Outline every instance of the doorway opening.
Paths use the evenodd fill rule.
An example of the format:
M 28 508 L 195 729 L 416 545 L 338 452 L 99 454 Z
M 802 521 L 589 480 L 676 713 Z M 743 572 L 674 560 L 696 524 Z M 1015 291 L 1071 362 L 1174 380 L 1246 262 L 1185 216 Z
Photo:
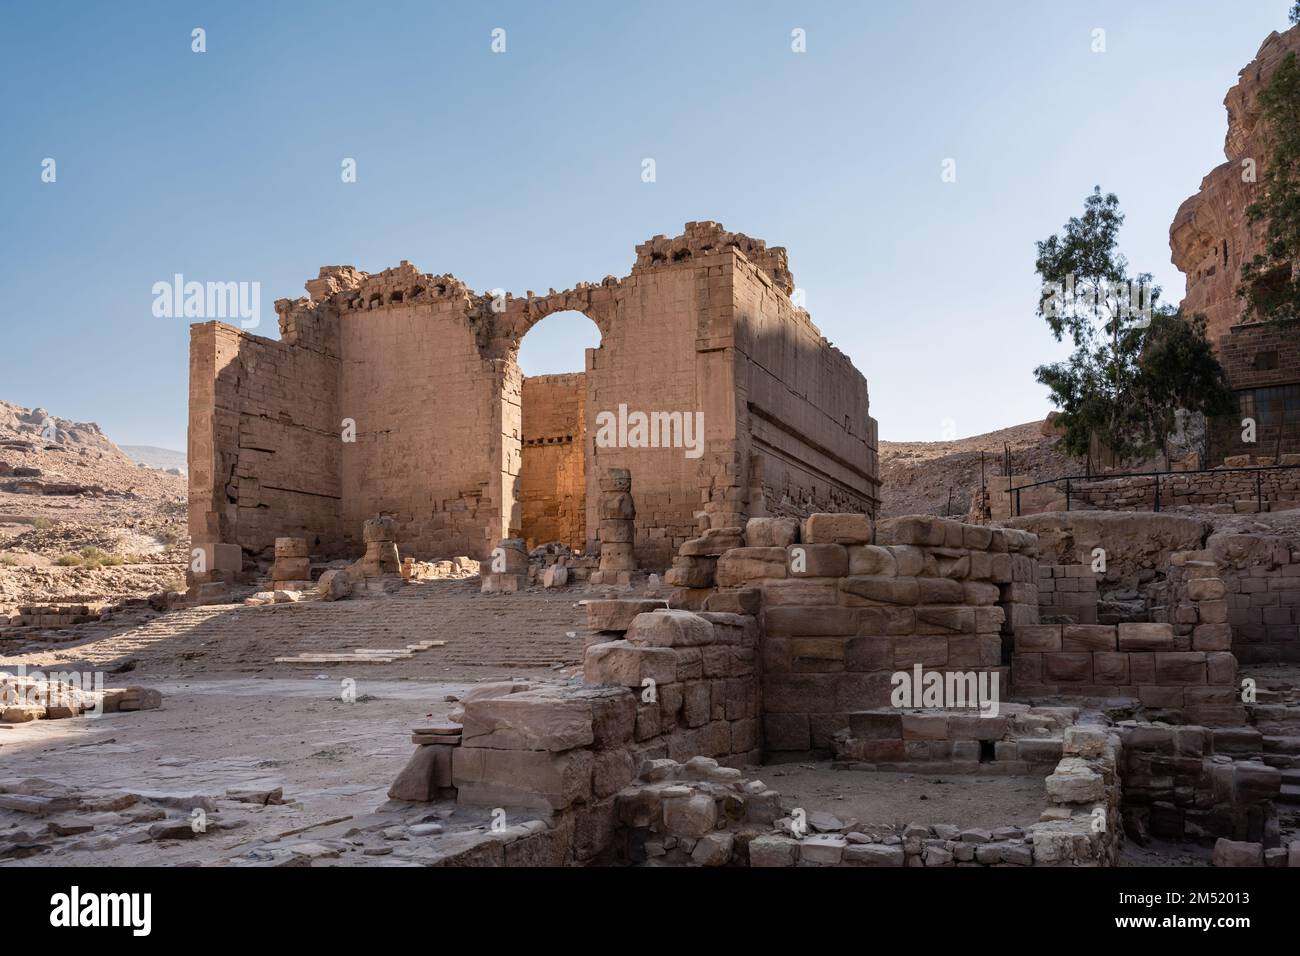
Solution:
M 529 549 L 556 542 L 580 553 L 588 541 L 586 497 L 587 445 L 586 426 L 588 351 L 600 347 L 600 333 L 594 322 L 580 312 L 568 311 L 547 316 L 525 334 L 519 348 L 521 423 L 520 473 L 517 488 L 519 533 Z

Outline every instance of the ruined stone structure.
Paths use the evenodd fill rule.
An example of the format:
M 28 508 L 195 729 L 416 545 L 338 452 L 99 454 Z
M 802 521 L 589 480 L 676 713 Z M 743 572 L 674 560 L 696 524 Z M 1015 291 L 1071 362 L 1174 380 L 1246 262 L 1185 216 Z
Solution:
M 1283 847 L 1277 808 L 1296 764 L 1288 707 L 1242 701 L 1227 619 L 1232 588 L 1209 551 L 1181 550 L 1164 556 L 1171 569 L 1169 622 L 1090 624 L 1036 623 L 1036 582 L 1044 579 L 1039 535 L 918 515 L 873 523 L 860 514 L 816 514 L 802 522 L 754 517 L 741 529 L 711 529 L 681 548 L 697 586 L 679 588 L 667 602 L 637 597 L 589 601 L 584 683 L 537 688 L 517 681 L 483 685 L 468 694 L 450 722 L 412 729 L 416 752 L 388 794 L 395 800 L 453 799 L 461 806 L 534 811 L 541 820 L 519 826 L 500 861 L 723 866 L 1108 866 L 1117 864 L 1122 836 L 1213 840 L 1215 865 L 1300 866 L 1300 841 Z M 786 812 L 779 794 L 741 771 L 764 758 L 827 755 L 844 771 L 1044 776 L 1047 804 L 1034 824 L 968 828 L 923 820 L 855 830 L 832 813 Z M 898 677 L 927 670 L 968 679 L 961 702 L 897 699 Z M 492 862 L 477 849 L 463 851 L 457 863 Z M 703 596 L 698 613 L 678 606 Z M 1046 539 L 1049 556 L 1064 542 Z
M 453 276 L 421 273 L 407 262 L 372 276 L 348 266 L 323 268 L 302 299 L 276 301 L 282 338 L 272 341 L 215 321 L 192 326 L 189 441 L 190 531 L 196 546 L 230 542 L 253 554 L 266 554 L 277 536 L 305 537 L 316 559 L 358 556 L 357 530 L 374 515 L 392 516 L 402 554 L 428 560 L 466 554 L 483 560 L 504 536 L 596 545 L 597 477 L 613 467 L 630 469 L 636 490 L 635 558 L 641 567 L 664 567 L 706 512 L 715 526 L 735 526 L 744 516 L 850 510 L 874 514 L 878 499 L 875 421 L 869 416 L 867 381 L 790 300 L 795 287 L 784 250 L 703 221 L 687 224 L 684 235 L 643 242 L 629 276 L 521 298 L 474 293 Z M 573 309 L 592 319 L 602 333 L 601 347 L 588 350 L 583 374 L 525 380 L 515 359 L 523 335 L 548 314 Z M 613 442 L 598 440 L 602 412 L 629 422 Z M 651 416 L 649 434 L 636 428 L 635 413 Z
M 522 455 L 518 495 L 521 511 L 521 529 L 529 548 L 550 542 L 559 542 L 580 551 L 587 543 L 585 425 L 586 386 L 584 373 L 524 377 L 522 391 Z
M 1260 426 L 1255 445 L 1243 444 L 1228 422 L 1213 430 L 1212 446 L 1215 456 L 1300 452 L 1300 350 L 1295 329 L 1281 329 L 1274 323 L 1261 323 L 1244 314 L 1244 302 L 1238 295 L 1242 266 L 1262 251 L 1264 224 L 1248 224 L 1245 211 L 1259 196 L 1263 171 L 1269 159 L 1257 96 L 1286 55 L 1300 52 L 1300 26 L 1279 34 L 1269 34 L 1253 61 L 1241 71 L 1239 82 L 1227 92 L 1228 131 L 1225 142 L 1226 161 L 1203 179 L 1199 192 L 1183 202 L 1169 231 L 1173 262 L 1186 276 L 1186 291 L 1182 306 L 1184 314 L 1204 313 L 1208 320 L 1207 334 L 1219 354 L 1233 388 L 1239 392 L 1242 415 L 1255 418 Z M 1277 441 L 1284 408 L 1289 412 L 1281 446 Z

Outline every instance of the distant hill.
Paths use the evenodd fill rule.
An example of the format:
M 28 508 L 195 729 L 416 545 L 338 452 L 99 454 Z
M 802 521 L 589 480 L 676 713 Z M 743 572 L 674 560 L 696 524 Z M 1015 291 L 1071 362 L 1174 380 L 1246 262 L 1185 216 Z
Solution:
M 1084 471 L 1083 463 L 1057 450 L 1057 437 L 1044 434 L 1044 423 L 1039 420 L 968 438 L 934 442 L 878 442 L 882 492 L 881 516 L 888 517 L 914 513 L 964 517 L 970 510 L 972 495 L 980 486 L 982 452 L 986 480 L 994 485 L 994 478 L 1003 474 L 1003 453 L 1009 445 L 1013 473 L 1043 479 Z
M 42 487 L 62 485 L 133 494 L 137 498 L 173 500 L 186 494 L 186 479 L 165 473 L 166 468 L 185 468 L 185 455 L 165 449 L 119 447 L 104 435 L 97 424 L 63 419 L 40 407 L 31 409 L 0 400 L 0 475 L 5 477 L 1 484 L 27 483 L 28 487 L 8 490 L 19 496 L 6 501 L 13 513 L 23 513 L 23 506 L 31 503 L 30 495 L 43 495 Z M 135 452 L 162 455 L 146 465 L 145 458 Z M 66 488 L 50 494 L 69 494 Z
M 175 468 L 185 471 L 187 466 L 186 453 L 180 451 L 152 446 L 120 445 L 119 448 L 134 462 L 153 468 L 166 469 Z

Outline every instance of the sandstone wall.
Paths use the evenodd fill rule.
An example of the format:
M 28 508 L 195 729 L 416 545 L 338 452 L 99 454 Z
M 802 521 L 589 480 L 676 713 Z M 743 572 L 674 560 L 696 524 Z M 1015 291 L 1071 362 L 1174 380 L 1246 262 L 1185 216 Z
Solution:
M 328 351 L 294 346 L 251 335 L 217 321 L 191 326 L 189 439 L 189 530 L 195 546 L 220 542 L 235 543 L 252 553 L 269 553 L 277 536 L 304 537 L 315 555 L 337 557 L 342 550 L 339 408 L 337 389 L 339 359 Z
M 1011 670 L 1016 696 L 1040 697 L 1061 695 L 1090 698 L 1134 698 L 1153 710 L 1185 711 L 1195 719 L 1206 719 L 1235 706 L 1237 661 L 1216 635 L 1179 635 L 1169 623 L 1128 623 L 1116 625 L 1036 625 L 1017 628 Z
M 1220 360 L 1234 388 L 1253 390 L 1241 396 L 1238 414 L 1217 417 L 1210 422 L 1210 462 L 1238 456 L 1289 456 L 1300 459 L 1300 409 L 1296 408 L 1300 378 L 1300 335 L 1295 327 L 1276 323 L 1253 323 L 1233 326 L 1217 343 Z M 1242 441 L 1242 419 L 1247 417 L 1256 421 L 1255 442 Z M 1289 396 L 1284 388 L 1280 394 L 1276 387 L 1290 385 Z M 1254 389 L 1270 389 L 1269 393 L 1261 395 Z
M 816 512 L 860 512 L 874 518 L 879 499 L 876 421 L 870 417 L 867 381 L 841 351 L 830 347 L 804 311 L 793 305 L 786 290 L 779 288 L 752 263 L 739 263 L 735 281 L 736 415 L 741 423 L 741 448 L 749 465 L 749 513 L 803 517 Z
M 1139 588 L 1164 577 L 1174 552 L 1199 550 L 1210 531 L 1208 523 L 1199 519 L 1171 514 L 1071 511 L 1026 516 L 1008 520 L 1007 526 L 1029 531 L 1037 535 L 1043 564 L 1092 566 L 1097 548 L 1105 550 L 1106 570 L 1099 577 L 1099 583 L 1107 587 Z
M 1165 475 L 1159 479 L 1159 501 L 1161 510 L 1182 507 L 1229 512 L 1254 512 L 1260 510 L 1287 510 L 1300 503 L 1300 469 L 1279 469 L 1260 473 L 1220 469 L 1213 472 Z M 1121 511 L 1154 509 L 1156 504 L 1155 478 L 1143 477 L 1071 482 L 1071 505 L 1077 507 Z M 1293 455 L 1286 458 L 1287 464 L 1300 464 L 1300 456 Z
M 1078 564 L 1056 565 L 1045 563 L 1039 565 L 1038 591 L 1040 619 L 1052 616 L 1067 616 L 1079 624 L 1096 624 L 1098 620 L 1098 593 L 1097 574 L 1092 571 L 1091 564 Z
M 717 559 L 716 582 L 723 589 L 757 589 L 762 599 L 762 701 L 767 751 L 829 751 L 837 734 L 849 731 L 852 713 L 891 706 L 892 674 L 915 668 L 997 674 L 1002 694 L 1010 686 L 1003 655 L 1003 631 L 1009 621 L 1037 621 L 1035 538 L 1021 532 L 971 526 L 944 519 L 912 516 L 882 522 L 874 539 L 870 523 L 860 515 L 814 515 L 806 519 L 796 544 L 734 548 Z M 894 750 L 864 753 L 860 760 L 901 760 L 902 740 Z M 759 540 L 753 526 L 752 518 L 747 540 Z
M 522 454 L 518 496 L 521 510 L 521 534 L 530 548 L 556 540 L 582 551 L 587 543 L 585 465 L 587 380 L 583 373 L 524 377 L 522 387 Z
M 1300 465 L 1300 454 L 1292 453 L 1273 458 L 1274 441 L 1245 445 L 1239 443 L 1240 419 L 1215 423 L 1216 432 L 1229 432 L 1238 438 L 1216 440 L 1216 448 L 1236 450 L 1244 448 L 1257 454 L 1228 459 L 1227 464 L 1212 471 L 1164 474 L 1159 478 L 1159 510 L 1184 508 L 1221 513 L 1252 513 L 1257 511 L 1288 510 L 1300 506 L 1300 470 L 1291 466 Z M 1078 479 L 1070 481 L 1068 505 L 1071 511 L 1154 511 L 1157 505 L 1157 485 L 1154 476 L 1140 475 L 1131 477 Z M 1021 490 L 1019 506 L 1020 518 L 1036 514 L 1067 511 L 1065 480 Z M 1015 521 L 1015 494 L 990 487 L 991 516 L 996 522 Z M 1269 470 L 1258 472 L 1246 470 L 1256 465 Z
M 592 463 L 587 472 L 587 529 L 593 535 L 597 526 L 598 478 L 610 468 L 630 469 L 636 510 L 635 554 L 640 566 L 664 568 L 682 542 L 694 533 L 696 513 L 702 510 L 700 469 L 707 456 L 688 459 L 685 448 L 598 447 L 598 416 L 604 412 L 617 416 L 621 404 L 630 412 L 703 413 L 704 439 L 711 444 L 734 441 L 734 422 L 727 404 L 709 400 L 731 390 L 726 378 L 710 384 L 703 380 L 700 366 L 705 360 L 696 349 L 700 327 L 717 321 L 731 290 L 723 265 L 733 254 L 721 254 L 687 259 L 634 274 L 620 284 L 616 315 L 590 363 L 586 430 Z
M 438 299 L 425 303 L 414 301 L 343 313 L 339 322 L 342 356 L 339 391 L 341 415 L 356 421 L 356 442 L 343 444 L 341 479 L 344 531 L 351 550 L 359 553 L 363 521 L 378 514 L 392 515 L 402 554 L 425 560 L 464 554 L 485 559 L 500 534 L 500 490 L 494 483 L 497 472 L 489 450 L 497 399 L 495 368 L 481 356 L 461 303 L 453 299 Z
M 753 617 L 733 614 L 697 614 L 665 610 L 635 614 L 637 602 L 604 601 L 602 605 L 626 604 L 629 610 L 597 623 L 608 639 L 587 648 L 584 673 L 588 685 L 531 689 L 527 686 L 487 685 L 466 698 L 461 739 L 444 748 L 450 760 L 447 783 L 455 787 L 459 803 L 593 814 L 590 824 L 605 831 L 598 845 L 608 842 L 614 794 L 632 781 L 645 760 L 683 760 L 702 755 L 736 768 L 759 760 L 756 668 L 758 629 Z
M 1206 549 L 1226 587 L 1227 621 L 1231 626 L 1233 651 L 1243 663 L 1300 661 L 1300 546 L 1294 538 L 1240 534 L 1214 534 L 1206 541 Z

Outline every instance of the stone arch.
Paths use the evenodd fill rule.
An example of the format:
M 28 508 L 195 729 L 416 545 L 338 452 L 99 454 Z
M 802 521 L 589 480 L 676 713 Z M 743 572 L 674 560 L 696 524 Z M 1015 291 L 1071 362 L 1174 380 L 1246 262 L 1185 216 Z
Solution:
M 603 346 L 604 332 L 594 318 L 580 310 L 559 308 L 554 298 L 541 308 L 530 310 L 514 328 L 524 328 L 524 333 L 509 343 L 505 360 L 507 391 L 518 394 L 518 467 L 510 503 L 509 536 L 523 538 L 528 548 L 556 542 L 582 552 L 590 540 L 587 477 L 593 465 L 587 426 L 593 355 Z M 584 317 L 599 334 L 595 346 L 575 344 L 573 359 L 564 370 L 549 368 L 531 375 L 518 362 L 527 335 L 551 316 Z

